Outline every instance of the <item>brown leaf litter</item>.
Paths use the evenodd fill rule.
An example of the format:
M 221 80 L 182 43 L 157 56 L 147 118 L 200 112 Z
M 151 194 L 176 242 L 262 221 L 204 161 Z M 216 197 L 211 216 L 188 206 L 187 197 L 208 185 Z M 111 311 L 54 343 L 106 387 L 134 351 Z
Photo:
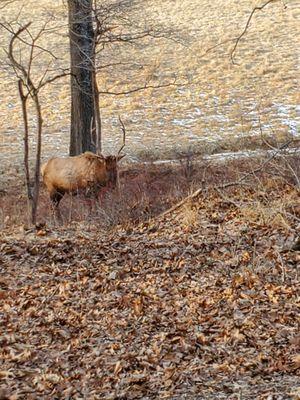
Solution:
M 229 202 L 215 193 L 200 196 L 185 207 L 164 218 L 128 228 L 121 227 L 108 234 L 98 233 L 96 227 L 88 232 L 80 225 L 77 232 L 43 230 L 43 234 L 1 236 L 0 244 L 0 310 L 1 314 L 0 353 L 0 386 L 2 399 L 242 399 L 299 399 L 299 278 L 296 252 L 281 250 L 296 233 L 296 219 L 282 220 L 249 212 L 249 204 L 255 203 L 255 193 L 244 193 L 244 203 Z M 233 190 L 230 196 L 242 197 Z

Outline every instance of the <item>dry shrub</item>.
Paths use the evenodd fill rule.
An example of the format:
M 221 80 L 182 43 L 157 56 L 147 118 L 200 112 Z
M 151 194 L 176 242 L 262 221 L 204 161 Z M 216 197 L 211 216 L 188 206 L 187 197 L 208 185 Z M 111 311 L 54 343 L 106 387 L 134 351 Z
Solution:
M 262 160 L 237 160 L 215 164 L 201 160 L 196 160 L 190 157 L 177 165 L 165 165 L 144 164 L 124 170 L 120 172 L 120 190 L 112 190 L 105 189 L 100 193 L 98 202 L 79 196 L 65 196 L 60 206 L 65 226 L 73 222 L 86 222 L 98 226 L 102 229 L 109 229 L 119 224 L 125 225 L 144 221 L 161 213 L 200 187 L 204 189 L 217 187 L 227 182 L 236 182 L 243 176 L 256 169 L 262 164 Z M 246 185 L 241 192 L 241 186 L 237 185 L 223 192 L 224 196 L 233 204 L 240 203 L 240 210 L 242 217 L 258 224 L 272 224 L 284 229 L 289 229 L 286 217 L 287 213 L 292 214 L 297 218 L 298 206 L 297 190 L 293 196 L 283 192 L 285 187 L 290 188 L 294 181 L 290 168 L 285 169 L 285 160 L 276 160 L 276 164 L 269 165 L 257 173 L 247 176 Z M 27 210 L 27 201 L 24 188 L 20 186 L 0 195 L 0 227 L 4 228 L 28 223 Z M 39 221 L 51 226 L 57 224 L 51 206 L 48 194 L 42 189 L 39 207 Z M 191 204 L 187 204 L 182 210 L 182 223 L 188 226 L 198 224 L 198 214 Z M 296 159 L 292 159 L 296 166 Z M 280 176 L 277 171 L 283 172 Z M 273 193 L 271 199 L 269 193 Z
M 0 228 L 3 229 L 9 226 L 24 224 L 28 223 L 28 206 L 27 199 L 24 193 L 19 190 L 12 188 L 13 193 L 5 192 L 0 198 Z
M 122 180 L 120 191 L 108 191 L 103 195 L 101 200 L 98 205 L 94 218 L 96 222 L 107 227 L 111 227 L 117 224 L 136 223 L 147 219 L 160 213 L 170 206 L 177 199 L 184 197 L 187 193 L 189 187 L 183 175 L 178 174 L 171 168 L 154 166 L 150 169 L 144 168 L 140 170 L 132 170 L 122 175 Z
M 188 228 L 197 226 L 200 222 L 199 213 L 196 207 L 194 207 L 192 203 L 187 203 L 183 207 L 179 216 L 181 223 L 181 225 Z
M 283 229 L 287 231 L 291 229 L 289 224 L 285 217 L 284 203 L 272 202 L 268 205 L 267 205 L 259 201 L 254 201 L 251 205 L 247 205 L 243 206 L 240 210 L 242 217 L 250 223 L 254 223 L 260 225 L 266 225 Z
M 65 224 L 77 221 L 87 221 L 103 228 L 110 228 L 118 224 L 122 224 L 142 221 L 163 211 L 188 193 L 190 185 L 182 171 L 172 167 L 154 166 L 141 166 L 129 169 L 120 173 L 121 186 L 119 191 L 104 189 L 100 192 L 98 202 L 80 195 L 75 196 L 65 195 L 60 205 L 61 212 Z M 0 199 L 0 227 L 5 227 L 28 224 L 27 209 L 27 201 L 24 188 L 20 186 L 4 194 Z M 50 201 L 45 189 L 42 189 L 39 205 L 39 221 L 52 225 L 57 224 Z
M 280 159 L 275 161 L 272 166 L 272 170 L 279 176 L 283 179 L 288 183 L 294 186 L 300 187 L 300 156 L 298 152 L 294 154 L 290 154 L 282 155 Z

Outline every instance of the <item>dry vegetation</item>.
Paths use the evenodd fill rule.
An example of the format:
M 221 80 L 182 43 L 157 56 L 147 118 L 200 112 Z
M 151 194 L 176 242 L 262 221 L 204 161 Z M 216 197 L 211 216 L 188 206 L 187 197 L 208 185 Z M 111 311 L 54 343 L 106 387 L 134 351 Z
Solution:
M 271 166 L 248 178 L 242 185 L 216 190 L 223 182 L 240 179 L 243 174 L 261 164 L 250 164 L 238 162 L 204 168 L 174 170 L 155 166 L 142 173 L 140 168 L 122 176 L 125 193 L 121 195 L 122 206 L 116 202 L 109 212 L 108 204 L 102 208 L 102 214 L 95 214 L 92 221 L 76 222 L 57 229 L 49 220 L 35 231 L 22 227 L 6 229 L 0 236 L 0 307 L 3 330 L 1 334 L 0 396 L 4 399 L 200 399 L 262 400 L 273 399 L 300 399 L 299 356 L 299 253 L 290 250 L 299 228 L 299 190 L 295 185 L 295 178 L 282 163 L 274 162 L 272 171 L 281 171 L 281 176 L 270 176 Z M 180 197 L 189 191 L 193 181 L 198 187 L 206 174 L 210 176 L 199 195 L 175 211 L 163 217 L 158 216 L 176 196 Z M 122 226 L 109 226 L 114 217 Z M 144 197 L 144 202 L 139 196 L 138 187 Z M 133 193 L 137 195 L 137 205 Z
M 61 203 L 64 225 L 57 226 L 45 190 L 40 198 L 37 230 L 29 227 L 22 166 L 22 121 L 12 73 L 4 62 L 0 69 L 0 118 L 0 399 L 115 399 L 300 400 L 299 251 L 291 250 L 300 230 L 299 188 L 300 184 L 299 154 L 275 150 L 289 138 L 296 135 L 296 125 L 299 121 L 297 47 L 299 3 L 295 1 L 275 2 L 254 18 L 236 53 L 237 67 L 230 63 L 231 40 L 243 30 L 249 12 L 258 1 L 146 0 L 138 12 L 177 31 L 173 40 L 147 41 L 144 46 L 119 48 L 115 54 L 103 53 L 103 62 L 136 60 L 136 66 L 115 68 L 99 74 L 99 88 L 118 89 L 140 84 L 152 74 L 155 83 L 170 79 L 176 74 L 180 83 L 190 80 L 190 85 L 136 93 L 130 96 L 101 98 L 105 152 L 113 152 L 121 137 L 116 115 L 120 112 L 126 122 L 128 162 L 120 170 L 121 192 L 103 191 L 91 212 L 86 198 L 65 196 Z M 45 89 L 43 103 L 45 123 L 43 157 L 67 153 L 69 121 L 69 90 L 67 79 Z M 12 18 L 23 2 L 22 23 L 33 19 L 35 28 L 52 13 L 56 16 L 52 23 L 61 26 L 59 31 L 52 32 L 44 44 L 59 53 L 58 67 L 68 62 L 65 8 L 62 1 L 20 1 L 1 11 L 3 18 Z M 258 148 L 275 151 L 276 156 L 219 162 L 202 155 Z M 199 188 L 199 194 L 167 214 L 161 214 Z M 154 159 L 178 158 L 177 164 L 155 164 Z M 38 59 L 37 70 L 43 68 L 44 60 Z M 212 50 L 206 54 L 207 49 L 226 41 Z M 296 139 L 289 146 L 298 147 Z
M 275 136 L 282 142 L 288 136 L 296 133 L 299 120 L 299 82 L 297 38 L 299 34 L 299 1 L 273 2 L 262 12 L 255 14 L 248 31 L 240 43 L 235 56 L 238 65 L 232 65 L 230 58 L 234 40 L 242 31 L 252 8 L 258 1 L 235 0 L 217 1 L 201 1 L 201 6 L 194 0 L 174 1 L 144 1 L 133 18 L 143 24 L 143 15 L 153 24 L 159 23 L 174 31 L 173 40 L 148 40 L 140 46 L 120 46 L 112 52 L 108 49 L 101 57 L 100 62 L 121 62 L 125 64 L 101 71 L 98 77 L 100 90 L 116 90 L 132 88 L 144 84 L 151 74 L 153 84 L 171 81 L 176 74 L 178 83 L 191 83 L 180 87 L 171 86 L 162 90 L 150 90 L 135 93 L 129 96 L 102 96 L 101 103 L 104 132 L 104 151 L 111 152 L 117 147 L 120 139 L 117 114 L 121 112 L 128 130 L 127 152 L 131 158 L 149 158 L 149 153 L 155 158 L 174 158 L 175 153 L 191 148 L 206 153 L 221 152 L 232 147 L 253 148 L 261 146 L 258 125 L 260 115 L 266 136 Z M 1 163 L 0 173 L 13 174 L 15 168 L 21 166 L 22 148 L 22 121 L 13 75 L 4 61 L 0 70 L 0 88 L 2 100 L 0 106 L 1 125 L 0 129 Z M 62 2 L 35 1 L 15 2 L 0 11 L 7 20 L 11 19 L 19 12 L 20 4 L 25 3 L 21 15 L 21 24 L 33 19 L 32 29 L 37 29 L 50 15 L 55 17 L 50 25 L 62 27 L 43 38 L 42 43 L 59 55 L 55 67 L 68 65 L 68 45 L 66 33 L 66 9 Z M 69 95 L 68 78 L 44 89 L 43 106 L 45 122 L 43 156 L 67 153 L 69 137 Z M 37 58 L 36 71 L 42 71 L 47 60 Z M 2 31 L 4 39 L 1 44 L 5 47 L 7 36 Z

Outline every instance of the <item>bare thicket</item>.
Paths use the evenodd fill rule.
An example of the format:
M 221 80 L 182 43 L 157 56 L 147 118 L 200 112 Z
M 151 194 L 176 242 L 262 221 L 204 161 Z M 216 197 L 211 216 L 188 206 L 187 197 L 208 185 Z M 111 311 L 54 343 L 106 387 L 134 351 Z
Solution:
M 49 75 L 51 61 L 48 65 L 38 76 L 34 70 L 34 65 L 37 55 L 41 57 L 42 53 L 46 53 L 51 58 L 55 58 L 51 53 L 39 45 L 39 41 L 42 36 L 47 33 L 47 22 L 35 35 L 29 30 L 30 22 L 25 25 L 15 29 L 12 23 L 1 23 L 2 28 L 6 29 L 11 35 L 7 53 L 8 59 L 17 79 L 19 96 L 21 101 L 24 129 L 24 159 L 25 179 L 28 199 L 30 207 L 30 220 L 33 225 L 36 225 L 40 183 L 40 170 L 42 142 L 42 131 L 43 123 L 41 103 L 39 95 L 43 87 L 68 74 L 68 72 L 64 72 L 54 75 Z M 35 117 L 37 121 L 36 132 L 36 139 L 35 162 L 33 176 L 31 176 L 29 161 L 29 153 L 34 150 L 30 148 L 29 135 L 29 119 Z M 34 105 L 34 116 L 29 116 L 28 103 L 30 99 Z

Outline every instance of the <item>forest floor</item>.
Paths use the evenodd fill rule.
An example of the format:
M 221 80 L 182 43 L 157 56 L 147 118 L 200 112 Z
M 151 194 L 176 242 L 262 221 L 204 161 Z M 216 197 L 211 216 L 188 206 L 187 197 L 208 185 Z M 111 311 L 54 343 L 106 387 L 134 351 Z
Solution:
M 136 209 L 128 220 L 120 220 L 106 227 L 97 220 L 69 222 L 58 228 L 48 219 L 35 230 L 14 224 L 6 226 L 0 234 L 0 315 L 2 328 L 0 332 L 0 399 L 219 399 L 300 400 L 299 272 L 300 253 L 291 249 L 300 229 L 299 191 L 290 172 L 281 165 L 261 170 L 252 162 L 251 166 L 245 163 L 211 167 L 204 186 L 205 168 L 195 168 L 191 174 L 156 167 L 146 175 L 148 188 L 155 192 L 156 204 L 150 195 L 136 214 L 139 202 L 128 201 L 125 208 Z M 175 189 L 169 188 L 173 201 L 163 196 L 171 182 L 184 186 L 184 179 L 196 177 L 194 189 L 202 186 L 202 190 L 195 196 L 167 214 L 159 214 L 174 203 Z M 140 180 L 134 191 L 142 184 L 136 170 L 122 177 L 122 185 L 126 188 L 126 182 Z M 177 201 L 192 190 L 188 190 L 177 195 Z M 257 172 L 244 179 L 249 170 Z M 235 183 L 225 189 L 225 181 Z M 156 175 L 155 184 L 150 180 Z

